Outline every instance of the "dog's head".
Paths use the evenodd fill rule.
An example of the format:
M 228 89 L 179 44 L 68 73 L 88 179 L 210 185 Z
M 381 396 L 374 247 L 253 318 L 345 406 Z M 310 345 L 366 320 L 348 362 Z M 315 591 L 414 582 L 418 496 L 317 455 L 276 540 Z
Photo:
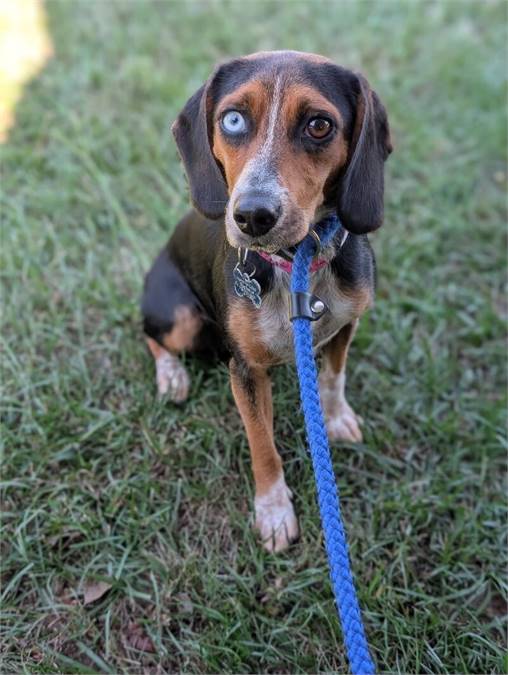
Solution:
M 266 250 L 272 252 L 294 245 L 304 238 L 313 222 L 334 209 L 349 232 L 360 234 L 377 229 L 383 221 L 383 165 L 392 148 L 385 109 L 364 78 L 338 66 L 323 57 L 296 52 L 265 52 L 230 61 L 218 67 L 208 81 L 190 98 L 172 128 L 188 176 L 193 204 L 202 213 L 213 220 L 225 215 L 227 237 L 231 246 Z

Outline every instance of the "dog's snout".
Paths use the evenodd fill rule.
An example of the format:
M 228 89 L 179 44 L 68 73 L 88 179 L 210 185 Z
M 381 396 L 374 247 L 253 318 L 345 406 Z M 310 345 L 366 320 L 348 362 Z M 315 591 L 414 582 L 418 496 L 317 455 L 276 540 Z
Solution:
M 273 228 L 279 217 L 281 210 L 280 204 L 276 204 L 269 200 L 264 195 L 245 195 L 237 200 L 234 210 L 233 215 L 235 221 L 241 231 L 254 237 L 258 237 L 263 235 Z

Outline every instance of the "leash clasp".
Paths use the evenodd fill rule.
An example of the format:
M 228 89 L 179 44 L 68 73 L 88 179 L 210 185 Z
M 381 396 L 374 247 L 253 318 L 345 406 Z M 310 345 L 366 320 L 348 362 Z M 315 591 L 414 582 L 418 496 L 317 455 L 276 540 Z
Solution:
M 316 321 L 328 311 L 327 305 L 318 297 L 310 293 L 304 292 L 291 292 L 290 297 L 290 320 L 292 321 L 298 318 L 304 318 L 312 321 Z

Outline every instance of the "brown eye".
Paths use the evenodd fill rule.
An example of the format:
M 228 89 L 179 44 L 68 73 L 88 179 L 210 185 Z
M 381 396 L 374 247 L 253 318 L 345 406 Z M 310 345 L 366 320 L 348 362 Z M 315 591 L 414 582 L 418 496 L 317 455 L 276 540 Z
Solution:
M 307 134 L 316 139 L 322 139 L 326 137 L 330 132 L 332 128 L 332 124 L 328 119 L 321 117 L 315 117 L 310 120 L 307 125 L 306 130 Z

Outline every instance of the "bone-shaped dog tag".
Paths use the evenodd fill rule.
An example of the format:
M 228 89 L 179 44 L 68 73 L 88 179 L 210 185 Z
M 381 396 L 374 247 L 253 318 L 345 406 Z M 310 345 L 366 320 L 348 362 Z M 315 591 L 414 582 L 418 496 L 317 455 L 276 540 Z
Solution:
M 241 298 L 244 297 L 250 300 L 256 308 L 260 309 L 261 303 L 261 288 L 259 282 L 246 272 L 242 272 L 238 264 L 234 269 L 233 273 L 234 279 L 234 290 L 236 295 Z

